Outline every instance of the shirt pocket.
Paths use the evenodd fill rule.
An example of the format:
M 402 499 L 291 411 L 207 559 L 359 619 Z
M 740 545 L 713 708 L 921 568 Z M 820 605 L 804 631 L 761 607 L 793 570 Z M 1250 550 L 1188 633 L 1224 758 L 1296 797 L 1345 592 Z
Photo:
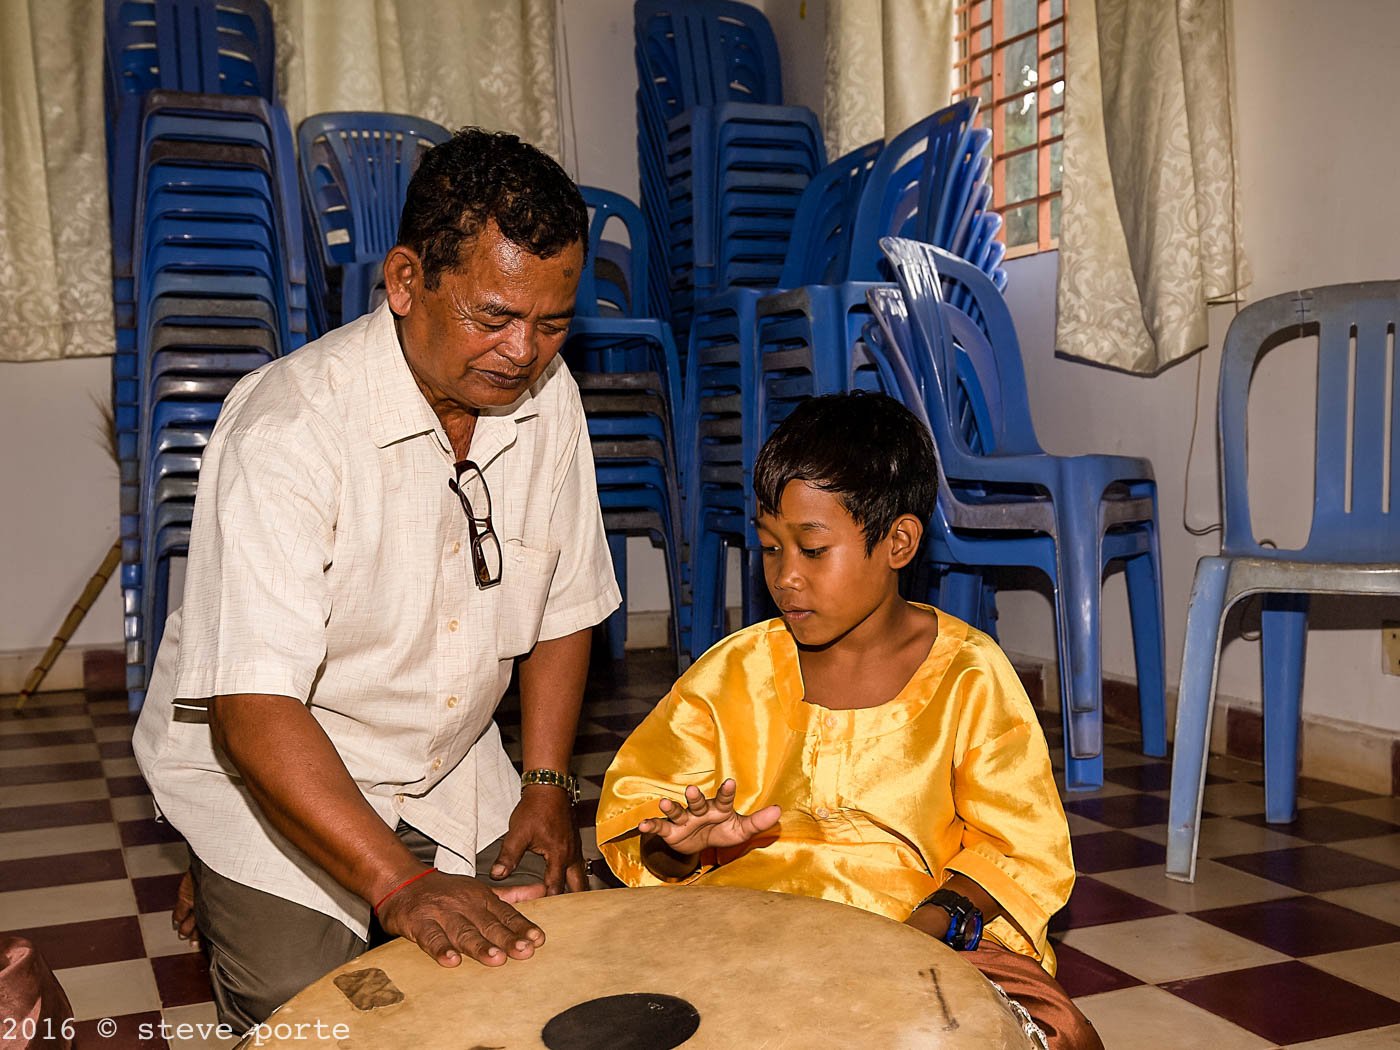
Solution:
M 515 541 L 508 541 L 502 545 L 503 551 L 502 583 L 496 623 L 496 651 L 499 659 L 512 658 L 529 652 L 537 641 L 553 577 L 560 555 L 560 549 L 532 548 Z

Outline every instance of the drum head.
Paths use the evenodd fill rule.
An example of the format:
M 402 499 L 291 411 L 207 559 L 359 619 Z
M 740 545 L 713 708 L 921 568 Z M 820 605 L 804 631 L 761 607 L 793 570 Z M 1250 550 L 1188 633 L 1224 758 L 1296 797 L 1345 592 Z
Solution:
M 547 943 L 530 959 L 488 969 L 470 961 L 443 969 L 408 941 L 395 941 L 339 968 L 295 997 L 254 1032 L 260 1047 L 351 1050 L 655 1050 L 752 1047 L 1021 1050 L 1032 1045 L 1004 999 L 977 970 L 945 945 L 905 925 L 847 906 L 809 898 L 731 888 L 693 887 L 613 890 L 549 897 L 519 906 L 546 931 Z

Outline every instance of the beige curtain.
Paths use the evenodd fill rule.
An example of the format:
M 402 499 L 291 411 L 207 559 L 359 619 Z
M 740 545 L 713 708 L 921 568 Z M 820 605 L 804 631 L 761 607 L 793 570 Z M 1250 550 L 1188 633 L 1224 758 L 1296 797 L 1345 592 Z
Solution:
M 0 361 L 27 361 L 111 354 L 114 340 L 102 77 L 103 0 L 4 0 L 0 47 Z M 560 153 L 555 70 L 554 0 L 271 0 L 277 35 L 280 90 L 294 128 L 307 113 L 330 110 L 384 110 L 418 114 L 453 128 L 470 123 L 513 131 L 558 157 Z
M 1064 160 L 1056 348 L 1062 353 L 1131 372 L 1153 373 L 1207 345 L 1207 304 L 1234 298 L 1250 280 L 1239 237 L 1238 181 L 1234 155 L 1227 0 L 1178 0 L 1144 3 L 1133 0 L 1071 0 L 1068 6 Z
M 872 140 L 891 137 L 948 103 L 952 89 L 954 0 L 828 0 L 826 15 L 824 133 L 829 158 L 834 159 Z
M 0 32 L 0 361 L 33 361 L 111 353 L 113 341 L 113 316 L 103 116 L 103 88 L 101 54 L 102 6 L 99 0 L 7 0 L 0 9 L 4 22 Z
M 513 132 L 559 158 L 560 138 L 556 89 L 554 0 L 271 0 L 278 40 L 279 81 L 293 126 L 309 113 L 337 110 L 377 110 L 415 114 L 453 129 L 469 123 Z

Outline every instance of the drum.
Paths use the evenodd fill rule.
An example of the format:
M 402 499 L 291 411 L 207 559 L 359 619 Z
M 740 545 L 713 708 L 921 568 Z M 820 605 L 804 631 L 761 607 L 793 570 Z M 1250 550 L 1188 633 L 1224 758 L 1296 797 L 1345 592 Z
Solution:
M 442 968 L 413 944 L 399 939 L 333 971 L 288 1002 L 240 1045 L 288 1050 L 485 1050 L 671 1050 L 734 1050 L 747 1047 L 1022 1050 L 1035 1045 L 1009 1002 L 974 967 L 945 945 L 905 925 L 844 905 L 810 898 L 723 887 L 663 887 L 568 894 L 522 903 L 519 909 L 546 930 L 547 940 L 531 959 L 488 968 L 467 960 L 455 968 Z

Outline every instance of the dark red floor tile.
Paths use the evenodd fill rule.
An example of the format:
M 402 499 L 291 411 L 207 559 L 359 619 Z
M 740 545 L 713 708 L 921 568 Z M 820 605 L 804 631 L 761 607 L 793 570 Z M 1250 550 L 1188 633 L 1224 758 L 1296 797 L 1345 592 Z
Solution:
M 1072 849 L 1076 870 L 1082 873 L 1093 873 L 1165 863 L 1166 851 L 1164 846 L 1121 831 L 1110 831 L 1091 834 L 1073 836 Z
M 10 931 L 34 944 L 51 969 L 59 969 L 144 958 L 145 948 L 138 920 L 134 915 L 113 918 L 70 923 Z
M 95 735 L 93 729 L 81 729 L 43 731 L 5 735 L 0 735 L 0 750 L 14 750 L 24 748 L 62 746 L 95 742 Z
M 161 1034 L 162 1016 L 159 1012 L 148 1012 L 111 1018 L 82 1021 L 76 1024 L 75 1050 L 168 1050 L 169 1044 Z M 104 1019 L 116 1025 L 111 1035 L 99 1030 L 99 1025 Z
M 75 701 L 56 704 L 46 704 L 41 707 L 30 706 L 17 710 L 10 703 L 0 705 L 0 722 L 21 722 L 27 720 L 46 718 L 82 716 L 88 714 L 85 702 Z
M 1105 780 L 1140 791 L 1156 792 L 1170 790 L 1171 765 L 1169 761 L 1155 761 L 1134 765 L 1126 765 L 1105 770 Z M 1207 773 L 1206 785 L 1232 782 L 1225 778 Z
M 11 786 L 67 782 L 90 779 L 101 779 L 105 774 L 99 761 L 88 762 L 30 765 L 5 768 L 3 776 L 5 784 Z
M 1311 896 L 1301 896 L 1215 909 L 1193 913 L 1196 918 L 1294 957 L 1352 950 L 1400 940 L 1400 928 L 1372 917 Z
M 1112 827 L 1123 828 L 1138 827 L 1166 823 L 1168 814 L 1168 800 L 1157 796 L 1135 792 L 1114 796 L 1066 801 L 1065 810 Z
M 1359 800 L 1378 797 L 1375 792 L 1369 792 L 1350 786 L 1308 777 L 1299 777 L 1297 791 L 1299 795 L 1310 800 L 1327 804 L 1334 804 L 1338 802 Z
M 127 878 L 127 873 L 120 850 L 104 850 L 63 855 L 0 861 L 0 888 L 6 891 L 68 885 Z
M 1318 806 L 1298 810 L 1295 820 L 1287 824 L 1271 824 L 1266 822 L 1263 814 L 1240 816 L 1239 820 L 1313 842 L 1328 843 L 1395 833 L 1400 827 L 1388 821 L 1329 806 Z
M 159 912 L 168 912 L 174 907 L 178 885 L 182 877 L 181 872 L 155 876 L 138 877 L 131 880 L 140 913 Z
M 1141 980 L 1120 971 L 1097 959 L 1070 946 L 1056 943 L 1054 949 L 1058 964 L 1056 979 L 1072 998 L 1121 989 L 1142 984 Z
M 150 793 L 148 786 L 141 776 L 127 776 L 123 777 L 107 777 L 108 792 L 111 797 L 124 797 L 136 795 L 145 795 Z
M 610 754 L 615 753 L 624 741 L 626 736 L 611 733 L 592 733 L 581 735 L 577 737 L 574 750 L 576 754 L 606 753 Z
M 103 759 L 116 759 L 134 756 L 131 740 L 120 740 L 103 742 L 98 745 L 99 753 Z
M 109 801 L 103 800 L 58 803 L 30 806 L 0 808 L 0 832 L 28 830 L 108 822 L 113 819 Z M 13 783 L 7 776 L 14 770 L 6 770 L 7 782 Z M 101 776 L 99 765 L 97 776 Z
M 1400 880 L 1400 870 L 1320 845 L 1214 858 L 1218 862 L 1308 893 L 1315 893 Z
M 1073 929 L 1172 914 L 1170 909 L 1088 877 L 1080 877 L 1076 882 L 1069 901 L 1051 920 L 1050 929 L 1057 934 Z
M 1280 1044 L 1295 1044 L 1400 1023 L 1400 1003 L 1297 961 L 1293 961 L 1168 983 L 1161 986 L 1199 1007 L 1224 1018 L 1272 1042 Z
M 120 822 L 119 827 L 122 844 L 126 847 L 161 843 L 184 842 L 183 838 L 167 821 L 158 821 L 152 818 Z
M 207 961 L 202 952 L 189 952 L 184 954 L 157 957 L 151 960 L 163 1006 L 168 1008 L 211 1001 L 212 995 Z
M 104 728 L 117 727 L 134 727 L 137 715 L 129 713 L 114 713 L 98 713 L 91 716 L 92 723 L 96 727 Z

